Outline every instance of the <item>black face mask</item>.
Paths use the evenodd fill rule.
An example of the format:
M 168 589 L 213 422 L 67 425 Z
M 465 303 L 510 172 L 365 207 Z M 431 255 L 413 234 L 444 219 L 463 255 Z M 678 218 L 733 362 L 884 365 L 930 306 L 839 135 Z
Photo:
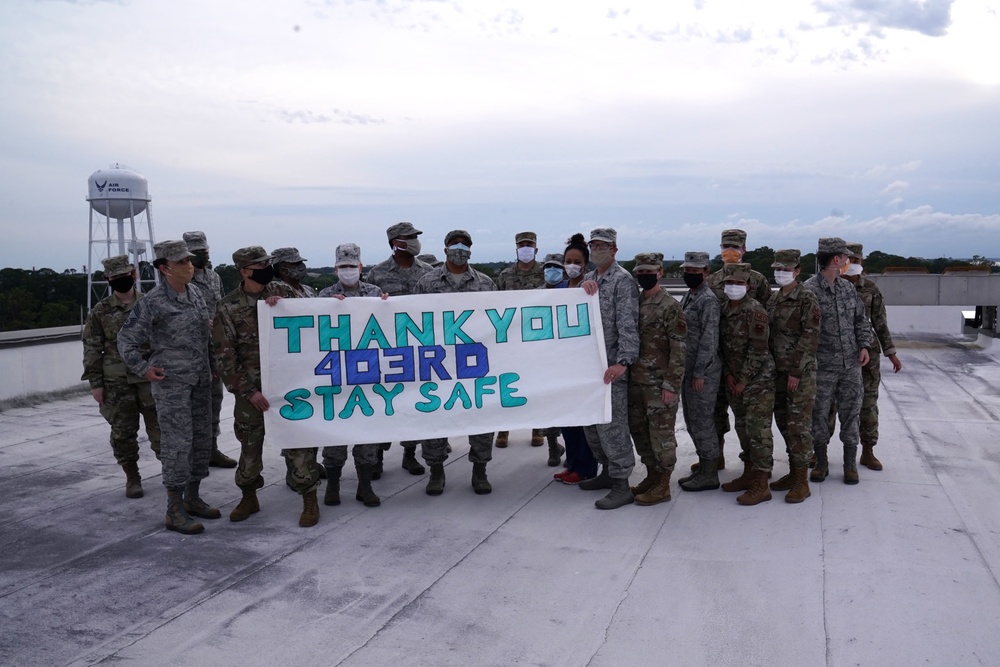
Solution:
M 255 282 L 261 285 L 267 285 L 274 279 L 274 271 L 273 266 L 268 266 L 261 269 L 253 269 L 250 278 Z
M 193 266 L 197 269 L 203 269 L 207 266 L 209 258 L 208 253 L 203 251 L 195 251 L 190 259 Z
M 134 286 L 135 280 L 130 274 L 117 277 L 108 281 L 110 286 L 115 292 L 124 294 L 130 292 Z
M 658 284 L 659 280 L 658 276 L 655 274 L 637 274 L 635 277 L 639 285 L 644 291 L 648 291 L 654 288 Z
M 704 273 L 691 273 L 685 272 L 683 275 L 684 282 L 689 288 L 694 289 L 700 286 L 704 280 Z

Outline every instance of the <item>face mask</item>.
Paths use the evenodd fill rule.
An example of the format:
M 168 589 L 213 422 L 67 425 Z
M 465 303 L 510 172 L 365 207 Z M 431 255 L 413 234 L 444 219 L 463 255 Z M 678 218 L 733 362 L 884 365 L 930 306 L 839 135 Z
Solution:
M 724 288 L 724 292 L 729 299 L 735 301 L 741 300 L 746 295 L 748 288 L 746 285 L 725 284 Z
M 562 268 L 556 267 L 549 267 L 544 269 L 544 281 L 550 285 L 555 285 L 563 280 L 563 272 Z
M 124 294 L 130 292 L 134 286 L 136 280 L 129 274 L 114 278 L 109 280 L 109 284 L 113 291 Z
M 858 276 L 862 274 L 863 270 L 863 265 L 852 263 L 848 264 L 846 269 L 845 274 L 849 276 Z
M 637 274 L 635 277 L 639 285 L 644 291 L 648 291 L 654 288 L 658 284 L 659 280 L 658 276 L 655 274 Z
M 421 242 L 417 239 L 401 239 L 405 242 L 405 246 L 401 247 L 394 245 L 393 252 L 402 251 L 414 256 L 420 254 L 421 248 Z
M 792 283 L 794 280 L 794 272 L 785 270 L 775 270 L 774 272 L 775 282 L 780 286 L 785 286 Z
M 536 253 L 536 248 L 526 246 L 517 248 L 517 258 L 519 262 L 527 264 L 534 260 Z
M 742 253 L 740 250 L 732 249 L 722 249 L 721 255 L 723 262 L 728 264 L 733 263 L 739 263 L 742 258 Z
M 446 255 L 449 262 L 457 266 L 465 266 L 471 256 L 471 250 L 469 247 L 459 243 L 451 246 L 446 249 Z
M 571 278 L 576 278 L 580 276 L 584 267 L 574 264 L 566 264 L 564 268 L 567 275 Z
M 190 258 L 190 260 L 193 266 L 198 269 L 203 269 L 207 266 L 209 258 L 207 252 L 203 251 L 194 251 L 194 256 Z
M 613 261 L 612 252 L 610 248 L 591 249 L 591 260 L 599 267 L 603 268 L 609 265 Z
M 343 283 L 347 286 L 352 286 L 357 284 L 360 279 L 360 269 L 357 267 L 342 267 L 337 269 L 339 281 Z
M 255 282 L 261 285 L 267 285 L 274 279 L 274 268 L 270 265 L 261 269 L 253 269 L 250 278 Z
M 282 268 L 282 274 L 289 279 L 296 282 L 300 282 L 305 276 L 307 272 L 306 267 L 302 265 L 295 264 L 295 265 L 286 266 Z
M 695 289 L 703 283 L 704 279 L 704 273 L 691 273 L 685 272 L 683 275 L 683 279 L 686 285 L 691 289 Z

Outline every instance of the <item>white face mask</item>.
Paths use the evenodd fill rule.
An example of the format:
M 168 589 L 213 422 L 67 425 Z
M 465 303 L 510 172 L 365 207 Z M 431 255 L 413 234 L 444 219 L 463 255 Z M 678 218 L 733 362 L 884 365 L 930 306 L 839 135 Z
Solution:
M 537 252 L 536 248 L 528 246 L 518 247 L 516 252 L 518 261 L 526 264 L 533 261 Z
M 563 267 L 568 277 L 572 278 L 576 278 L 580 276 L 582 272 L 583 267 L 579 265 L 573 264 L 567 264 Z
M 780 286 L 785 286 L 791 284 L 794 280 L 794 272 L 785 270 L 775 270 L 774 272 L 775 282 Z
M 728 298 L 735 301 L 741 300 L 746 295 L 748 288 L 746 285 L 725 284 L 724 291 Z
M 863 270 L 863 265 L 851 262 L 853 263 L 849 264 L 845 273 L 849 276 L 857 276 L 862 274 Z
M 359 282 L 360 276 L 360 269 L 357 267 L 341 267 L 337 269 L 338 279 L 346 286 L 354 286 Z

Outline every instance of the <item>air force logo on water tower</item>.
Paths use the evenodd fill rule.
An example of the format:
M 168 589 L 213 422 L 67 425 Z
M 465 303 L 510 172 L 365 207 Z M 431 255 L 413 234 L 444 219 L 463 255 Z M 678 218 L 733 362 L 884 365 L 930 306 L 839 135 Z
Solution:
M 130 188 L 121 186 L 118 182 L 110 183 L 107 180 L 103 183 L 97 183 L 95 180 L 94 184 L 97 189 L 99 194 L 103 194 L 106 186 L 108 193 L 116 192 L 121 193 L 130 193 Z
M 107 184 L 107 180 L 103 183 L 97 183 L 95 180 L 95 185 L 99 193 L 103 193 L 104 189 Z

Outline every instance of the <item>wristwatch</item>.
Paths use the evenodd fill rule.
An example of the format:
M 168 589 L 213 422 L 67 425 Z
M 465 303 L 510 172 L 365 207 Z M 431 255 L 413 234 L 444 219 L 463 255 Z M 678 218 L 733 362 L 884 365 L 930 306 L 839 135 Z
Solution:
M 619 360 L 618 359 L 617 364 L 625 367 L 629 367 L 631 364 L 631 362 L 623 360 Z

